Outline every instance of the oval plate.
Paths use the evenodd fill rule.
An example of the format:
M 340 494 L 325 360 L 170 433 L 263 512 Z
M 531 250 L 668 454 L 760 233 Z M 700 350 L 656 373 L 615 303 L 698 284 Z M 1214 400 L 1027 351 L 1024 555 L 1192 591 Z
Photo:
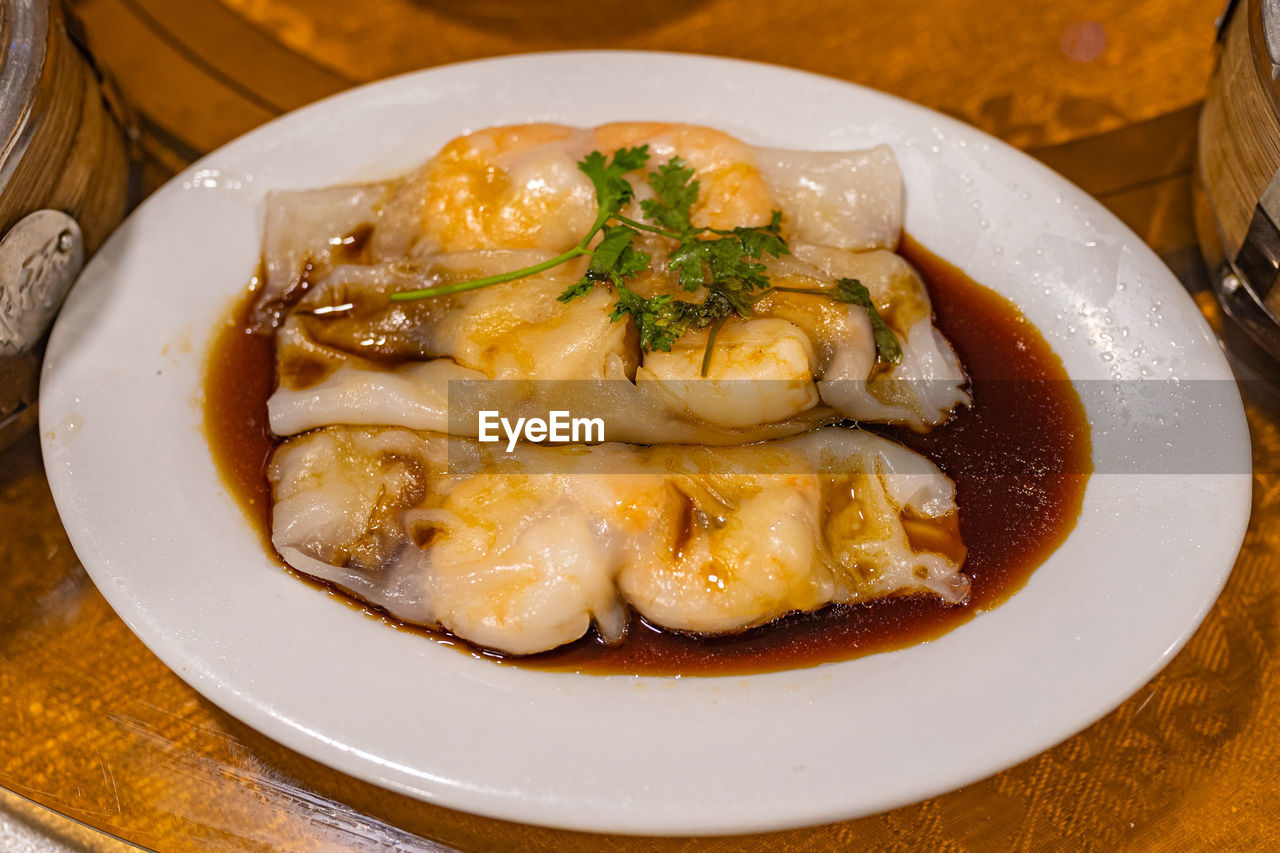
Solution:
M 1250 498 L 1248 432 L 1235 388 L 1199 419 L 1214 426 L 1214 473 L 1109 473 L 1098 459 L 1075 531 L 1009 602 L 928 644 L 842 663 L 757 676 L 704 678 L 594 677 L 503 667 L 386 627 L 281 572 L 220 480 L 202 432 L 201 373 L 212 334 L 256 268 L 266 191 L 383 178 L 410 170 L 463 131 L 504 123 L 547 120 L 586 126 L 623 119 L 658 119 L 714 125 L 760 145 L 839 150 L 888 142 L 898 153 L 907 184 L 907 230 L 926 246 L 1017 303 L 1059 353 L 1073 378 L 1232 380 L 1219 346 L 1179 283 L 1135 235 L 1087 195 L 1023 154 L 967 126 L 910 103 L 832 79 L 739 61 L 665 54 L 584 52 L 517 56 L 439 68 L 362 87 L 285 116 L 222 148 L 171 181 L 133 214 L 86 269 L 61 314 L 46 357 L 41 395 L 43 448 L 50 485 L 73 545 L 103 595 L 144 643 L 191 685 L 234 716 L 299 752 L 365 780 L 447 806 L 512 820 L 590 830 L 662 834 L 745 832 L 828 821 L 871 813 L 952 789 L 1023 760 L 1080 730 L 1124 700 L 1169 660 L 1200 622 L 1228 575 L 1246 526 Z M 1090 419 L 1116 418 L 1106 395 L 1086 396 Z

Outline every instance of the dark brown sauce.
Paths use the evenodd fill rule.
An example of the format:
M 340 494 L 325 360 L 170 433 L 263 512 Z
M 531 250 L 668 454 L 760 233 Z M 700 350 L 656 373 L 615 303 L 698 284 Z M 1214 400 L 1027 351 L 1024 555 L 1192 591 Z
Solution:
M 1012 303 L 972 280 L 907 237 L 899 250 L 922 274 L 932 298 L 938 327 L 950 340 L 972 380 L 974 406 L 960 410 L 949 423 L 926 434 L 886 426 L 875 430 L 928 456 L 956 482 L 962 536 L 969 550 L 963 568 L 973 583 L 967 604 L 949 607 L 928 596 L 903 596 L 861 605 L 834 605 L 814 613 L 793 615 L 731 637 L 694 637 L 656 628 L 636 617 L 624 643 L 608 646 L 594 633 L 556 650 L 522 658 L 487 652 L 443 632 L 408 626 L 325 585 L 331 594 L 390 624 L 507 664 L 599 674 L 736 675 L 803 667 L 904 647 L 933 639 L 1006 600 L 1061 543 L 1075 525 L 1091 468 L 1091 445 L 1084 410 L 1056 354 Z M 267 428 L 266 401 L 274 386 L 274 341 L 248 332 L 249 296 L 212 345 L 206 382 L 206 431 L 224 477 L 268 542 L 271 492 L 264 472 L 276 441 Z
M 251 332 L 249 317 L 256 294 L 253 288 L 236 306 L 232 315 L 215 336 L 207 361 L 204 394 L 205 429 L 214 458 L 226 483 L 245 508 L 273 555 L 279 559 L 270 545 L 271 491 L 267 476 L 268 459 L 278 442 L 268 427 L 267 400 L 275 387 L 275 339 Z

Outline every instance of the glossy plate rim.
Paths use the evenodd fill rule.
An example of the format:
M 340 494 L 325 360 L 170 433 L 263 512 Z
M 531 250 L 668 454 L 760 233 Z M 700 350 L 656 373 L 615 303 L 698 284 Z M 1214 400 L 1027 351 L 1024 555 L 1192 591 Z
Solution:
M 955 120 L 879 92 L 804 72 L 730 59 L 644 52 L 587 51 L 520 55 L 445 66 L 362 86 L 281 117 L 214 152 L 173 179 L 135 211 L 86 269 L 60 316 L 47 352 L 41 391 L 41 438 L 50 486 L 73 547 L 104 597 L 147 646 L 194 689 L 246 724 L 325 765 L 428 802 L 514 821 L 584 830 L 669 835 L 753 832 L 868 815 L 955 789 L 1033 756 L 1086 727 L 1132 694 L 1172 658 L 1204 618 L 1230 572 L 1249 517 L 1249 438 L 1236 386 L 1202 416 L 1221 438 L 1208 473 L 1100 472 L 1091 478 L 1078 527 L 1012 600 L 928 644 L 840 663 L 765 675 L 706 678 L 592 677 L 503 667 L 387 628 L 282 573 L 218 477 L 201 431 L 200 375 L 211 336 L 256 266 L 264 191 L 389 177 L 412 167 L 460 132 L 489 125 L 543 120 L 585 125 L 624 119 L 658 119 L 712 124 L 758 144 L 821 149 L 891 143 L 907 177 L 907 230 L 924 245 L 1019 304 L 1079 379 L 1231 382 L 1231 372 L 1203 318 L 1173 276 L 1132 232 L 1088 195 L 1021 152 Z

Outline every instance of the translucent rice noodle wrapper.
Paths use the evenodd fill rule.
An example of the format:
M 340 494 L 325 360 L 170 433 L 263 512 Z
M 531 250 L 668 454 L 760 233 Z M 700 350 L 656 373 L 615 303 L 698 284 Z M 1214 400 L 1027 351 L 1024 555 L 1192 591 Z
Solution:
M 665 628 L 711 635 L 739 631 L 793 612 L 902 594 L 924 594 L 960 604 L 968 593 L 952 482 L 929 461 L 897 444 L 855 429 L 831 428 L 747 448 L 519 445 L 510 455 L 496 445 L 397 428 L 330 427 L 288 440 L 276 450 L 268 470 L 274 493 L 272 544 L 293 568 L 338 586 L 407 622 L 445 629 L 482 647 L 514 654 L 532 654 L 574 641 L 595 627 L 608 642 L 623 639 L 632 609 Z
M 841 418 L 904 424 L 922 431 L 945 421 L 956 406 L 969 403 L 964 372 L 946 340 L 934 327 L 928 294 L 911 265 L 894 253 L 902 223 L 902 180 L 892 151 L 885 146 L 853 152 L 805 152 L 755 148 L 718 131 L 683 125 L 623 123 L 587 130 L 545 124 L 491 129 L 455 139 L 414 175 L 386 184 L 269 195 L 264 285 L 255 316 L 264 332 L 279 332 L 280 388 L 271 401 L 271 428 L 284 436 L 331 423 L 380 424 L 454 432 L 475 420 L 449 416 L 448 382 L 455 379 L 580 380 L 622 382 L 607 402 L 623 408 L 594 413 L 620 420 L 610 439 L 730 444 L 801 432 Z M 565 304 L 556 298 L 586 270 L 584 257 L 537 276 L 452 296 L 391 304 L 388 294 L 506 272 L 546 260 L 574 245 L 595 218 L 594 188 L 575 164 L 590 151 L 648 144 L 651 168 L 677 155 L 694 169 L 701 189 L 692 211 L 694 224 L 719 228 L 764 225 L 776 208 L 792 254 L 768 263 L 772 284 L 828 291 L 843 277 L 860 280 L 903 346 L 901 364 L 878 361 L 866 310 L 821 296 L 779 293 L 764 298 L 751 319 L 733 318 L 720 331 L 705 377 L 701 371 L 709 331 L 686 333 L 669 352 L 642 352 L 630 320 L 611 320 L 615 296 L 605 285 Z M 644 297 L 667 292 L 691 299 L 661 262 L 671 247 L 663 237 L 645 237 L 654 268 L 628 283 Z M 654 194 L 639 171 L 630 176 L 637 197 L 625 212 L 641 219 L 640 201 Z M 677 425 L 665 439 L 635 418 L 628 425 L 622 411 Z
M 253 316 L 254 323 L 263 328 L 273 328 L 279 325 L 285 302 L 305 290 L 311 270 L 327 268 L 338 259 L 350 253 L 352 246 L 378 219 L 382 204 L 393 192 L 393 186 L 386 184 L 358 184 L 294 192 L 274 191 L 267 194 L 263 250 L 263 279 Z

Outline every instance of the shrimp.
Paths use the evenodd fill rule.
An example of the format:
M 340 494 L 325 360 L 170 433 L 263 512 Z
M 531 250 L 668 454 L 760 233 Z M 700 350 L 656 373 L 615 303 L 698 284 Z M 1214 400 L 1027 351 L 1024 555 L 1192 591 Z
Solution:
M 669 352 L 649 351 L 636 373 L 637 382 L 657 381 L 691 413 L 714 425 L 732 428 L 779 421 L 813 408 L 820 399 L 813 381 L 815 354 L 808 337 L 795 325 L 783 319 L 767 318 L 751 320 L 729 320 L 715 339 L 706 377 L 701 374 L 710 330 L 688 333 L 676 341 Z
M 698 227 L 722 229 L 768 225 L 775 204 L 760 173 L 752 147 L 721 131 L 693 125 L 649 122 L 623 122 L 603 125 L 594 130 L 595 148 L 610 153 L 618 149 L 648 144 L 650 152 L 650 170 L 677 156 L 694 170 L 695 179 L 699 182 L 699 196 L 691 211 L 693 224 Z M 652 191 L 643 180 L 632 180 L 638 200 L 652 196 Z M 636 218 L 641 212 L 634 203 L 626 215 Z
M 438 251 L 453 252 L 487 249 L 535 248 L 557 253 L 570 249 L 590 228 L 596 213 L 595 190 L 589 178 L 575 165 L 591 145 L 587 132 L 554 124 L 532 124 L 487 129 L 453 139 L 425 166 L 421 175 L 425 184 L 421 215 L 422 232 Z
M 817 476 L 737 476 L 727 485 L 731 491 L 749 491 L 731 508 L 725 508 L 723 523 L 710 519 L 706 510 L 696 505 L 707 501 L 687 498 L 692 509 L 686 515 L 691 519 L 668 549 L 656 549 L 646 558 L 627 566 L 618 577 L 619 588 L 627 600 L 648 620 L 671 629 L 715 634 L 737 631 L 767 622 L 792 610 L 814 610 L 837 597 L 839 585 L 822 557 L 815 532 L 821 525 L 822 503 Z
M 428 522 L 436 534 L 427 584 L 441 626 L 482 646 L 517 654 L 528 654 L 553 648 L 580 638 L 594 623 L 606 640 L 619 641 L 625 632 L 627 615 L 613 582 L 618 548 L 616 537 L 599 536 L 599 515 L 607 506 L 621 503 L 608 478 L 540 476 L 483 475 L 464 481 L 446 495 L 440 509 L 417 512 L 416 519 Z

